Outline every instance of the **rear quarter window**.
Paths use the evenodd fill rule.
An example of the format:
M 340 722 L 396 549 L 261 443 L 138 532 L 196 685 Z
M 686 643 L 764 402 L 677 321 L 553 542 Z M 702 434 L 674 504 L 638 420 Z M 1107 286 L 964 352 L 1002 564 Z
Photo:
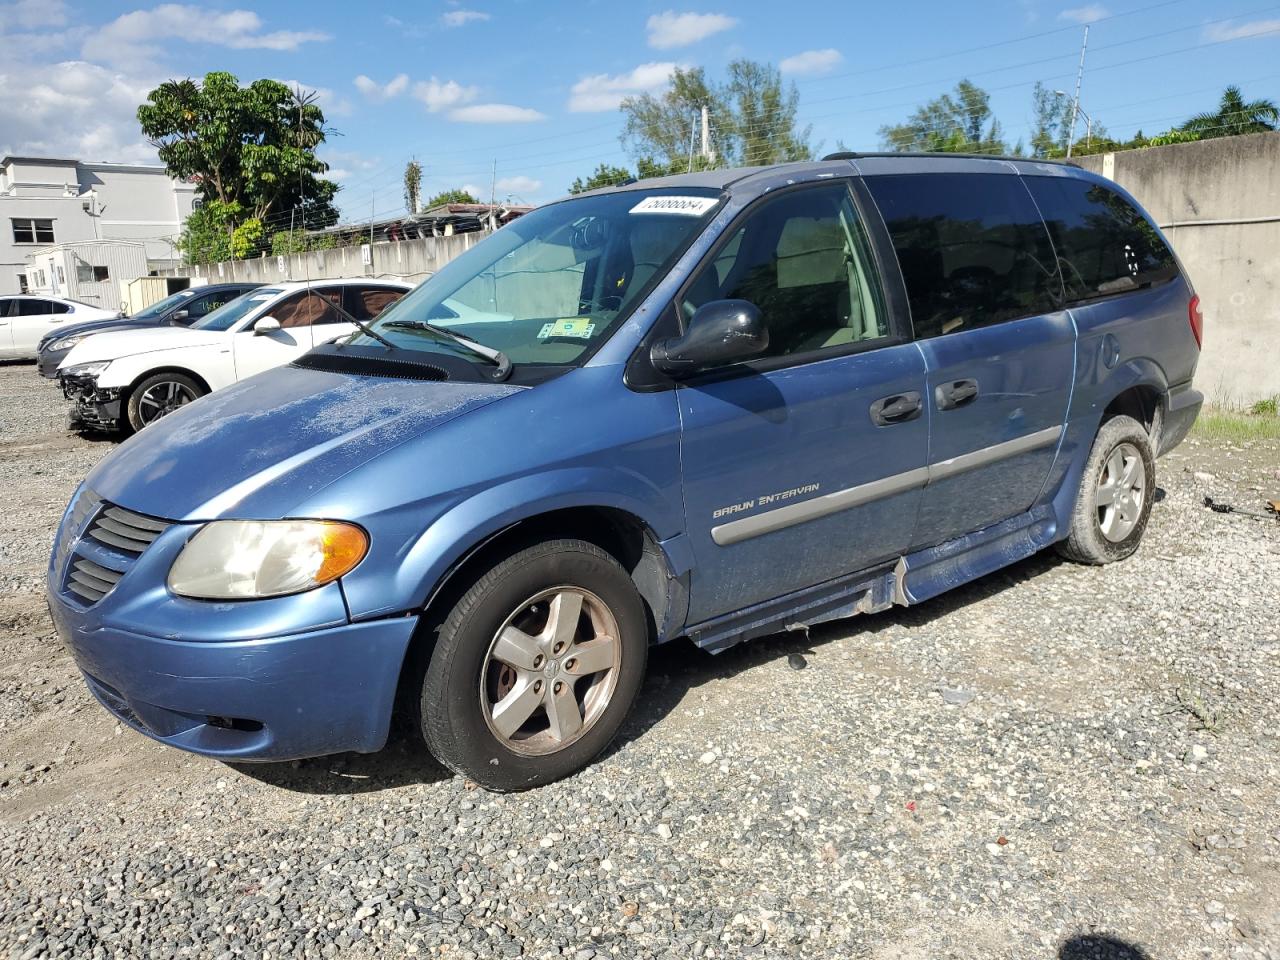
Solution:
M 1081 179 L 1062 177 L 1030 177 L 1024 178 L 1045 220 L 1057 252 L 1068 302 L 1078 302 L 1160 285 L 1178 276 L 1176 259 L 1154 226 L 1125 197 L 1103 185 Z
M 916 174 L 868 177 L 866 181 L 891 235 L 904 279 L 916 337 L 924 339 L 1059 310 L 1063 291 L 1049 236 L 1028 191 L 1016 176 L 995 174 Z

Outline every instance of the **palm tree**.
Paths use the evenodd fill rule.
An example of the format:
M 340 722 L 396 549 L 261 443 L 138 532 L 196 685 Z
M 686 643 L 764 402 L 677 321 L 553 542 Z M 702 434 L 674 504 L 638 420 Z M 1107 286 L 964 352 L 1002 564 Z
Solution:
M 1272 100 L 1262 99 L 1246 102 L 1239 86 L 1231 85 L 1224 91 L 1217 111 L 1194 116 L 1183 125 L 1181 129 L 1202 139 L 1270 131 L 1275 130 L 1280 122 L 1280 109 Z

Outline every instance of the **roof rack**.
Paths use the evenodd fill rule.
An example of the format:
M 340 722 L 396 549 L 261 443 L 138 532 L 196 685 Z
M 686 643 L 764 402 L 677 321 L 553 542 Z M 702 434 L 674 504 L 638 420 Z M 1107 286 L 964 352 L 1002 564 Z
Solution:
M 925 158 L 975 159 L 1065 164 L 1065 160 L 1060 159 L 1040 158 L 974 153 L 947 152 L 906 151 L 858 152 L 854 151 L 840 151 L 822 157 L 823 161 L 844 160 L 853 160 L 867 158 Z

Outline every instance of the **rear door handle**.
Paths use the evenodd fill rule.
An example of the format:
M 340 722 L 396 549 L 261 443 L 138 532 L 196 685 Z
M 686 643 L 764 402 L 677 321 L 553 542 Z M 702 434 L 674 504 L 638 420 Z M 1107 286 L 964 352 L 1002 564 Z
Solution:
M 958 408 L 969 404 L 976 400 L 979 394 L 979 386 L 977 381 L 972 379 L 962 379 L 939 385 L 935 389 L 935 398 L 938 409 L 943 411 Z
M 874 424 L 884 426 L 913 421 L 921 415 L 923 406 L 920 392 L 912 391 L 882 398 L 871 405 L 869 413 Z

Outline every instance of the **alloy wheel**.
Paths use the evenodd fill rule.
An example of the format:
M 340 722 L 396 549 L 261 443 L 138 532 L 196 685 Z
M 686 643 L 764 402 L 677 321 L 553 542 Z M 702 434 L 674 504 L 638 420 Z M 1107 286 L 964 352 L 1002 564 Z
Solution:
M 1111 453 L 1104 462 L 1099 475 L 1095 499 L 1100 531 L 1110 542 L 1121 542 L 1131 534 L 1142 515 L 1146 492 L 1146 472 L 1141 452 L 1131 443 L 1120 443 Z
M 571 585 L 545 590 L 524 602 L 506 618 L 491 642 L 482 668 L 480 696 L 482 711 L 491 732 L 513 752 L 528 755 L 544 755 L 564 749 L 585 734 L 603 715 L 616 688 L 621 659 L 621 643 L 616 618 L 599 596 Z
M 174 381 L 163 381 L 147 387 L 138 400 L 138 415 L 144 426 L 151 423 L 196 399 L 195 394 L 182 383 Z

